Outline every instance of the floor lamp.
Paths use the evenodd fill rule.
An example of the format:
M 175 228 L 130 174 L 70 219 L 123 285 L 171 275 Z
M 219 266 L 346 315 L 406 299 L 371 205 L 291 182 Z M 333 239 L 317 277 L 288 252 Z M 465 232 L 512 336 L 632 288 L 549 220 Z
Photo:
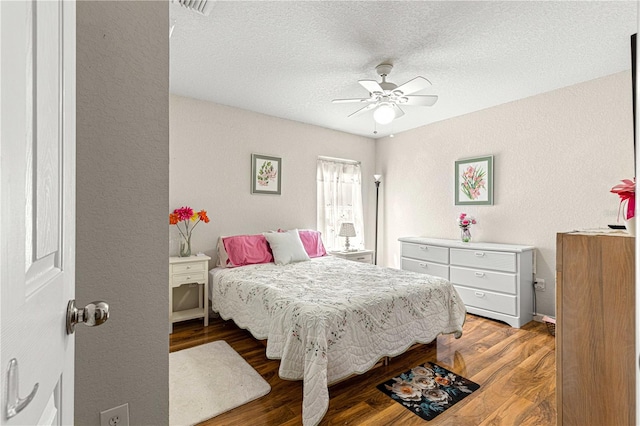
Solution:
M 379 188 L 382 175 L 377 174 L 373 176 L 376 187 L 376 195 L 375 218 L 375 236 L 374 257 L 374 264 L 377 265 L 378 241 L 378 212 L 379 192 Z

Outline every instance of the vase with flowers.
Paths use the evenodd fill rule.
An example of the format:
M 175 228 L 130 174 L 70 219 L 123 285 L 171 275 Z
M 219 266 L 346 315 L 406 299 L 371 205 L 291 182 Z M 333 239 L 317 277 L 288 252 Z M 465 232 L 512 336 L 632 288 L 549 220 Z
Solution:
M 196 213 L 191 207 L 183 207 L 174 210 L 169 216 L 169 223 L 176 226 L 180 235 L 180 246 L 179 257 L 187 257 L 191 256 L 191 239 L 192 233 L 195 228 L 200 222 L 209 223 L 210 219 L 209 219 L 205 210 L 202 210 Z
M 471 224 L 472 225 L 478 224 L 475 218 L 465 213 L 460 213 L 457 219 L 457 223 L 461 230 L 461 241 L 465 243 L 471 242 L 472 237 L 470 231 Z
M 620 203 L 618 213 L 618 221 L 620 216 L 620 211 L 624 209 L 623 217 L 625 221 L 626 228 L 629 234 L 635 235 L 635 178 L 632 179 L 634 180 L 626 179 L 621 180 L 622 183 L 615 185 L 610 192 L 618 194 L 620 199 Z

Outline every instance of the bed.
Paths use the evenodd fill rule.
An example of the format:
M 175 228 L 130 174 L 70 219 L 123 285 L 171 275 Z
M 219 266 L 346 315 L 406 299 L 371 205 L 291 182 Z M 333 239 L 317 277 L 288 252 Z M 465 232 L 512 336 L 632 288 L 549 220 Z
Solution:
M 461 336 L 466 311 L 462 301 L 451 284 L 442 278 L 351 261 L 331 256 L 323 256 L 300 262 L 278 265 L 274 263 L 255 264 L 232 268 L 218 267 L 210 271 L 209 294 L 213 310 L 226 320 L 231 319 L 240 327 L 249 330 L 256 339 L 267 340 L 266 357 L 280 360 L 279 376 L 284 379 L 303 380 L 303 425 L 317 425 L 326 413 L 329 402 L 329 385 L 351 375 L 364 373 L 370 369 L 383 357 L 400 355 L 416 343 L 430 343 L 440 334 L 453 334 L 457 337 Z

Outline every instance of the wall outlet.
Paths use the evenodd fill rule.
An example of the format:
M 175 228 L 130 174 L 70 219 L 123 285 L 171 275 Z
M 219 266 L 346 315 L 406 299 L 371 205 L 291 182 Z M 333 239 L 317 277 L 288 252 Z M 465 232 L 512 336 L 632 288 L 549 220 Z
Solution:
M 537 278 L 534 283 L 534 286 L 535 290 L 540 291 L 545 291 L 546 287 L 545 280 L 540 278 Z
M 128 403 L 124 404 L 116 407 L 100 412 L 100 426 L 129 426 L 129 410 Z

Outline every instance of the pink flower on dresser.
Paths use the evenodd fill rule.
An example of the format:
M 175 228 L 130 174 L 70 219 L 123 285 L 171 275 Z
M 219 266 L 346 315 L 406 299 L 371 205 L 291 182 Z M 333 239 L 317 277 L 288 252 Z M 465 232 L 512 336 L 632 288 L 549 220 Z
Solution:
M 610 192 L 618 194 L 620 198 L 620 205 L 618 215 L 618 219 L 620 214 L 620 209 L 625 200 L 627 201 L 627 206 L 626 211 L 624 214 L 624 218 L 628 220 L 635 216 L 635 187 L 636 183 L 634 177 L 633 180 L 623 179 L 621 184 L 618 184 L 613 187 Z
M 477 222 L 475 218 L 466 214 L 467 213 L 461 213 L 458 218 L 457 221 L 459 227 L 464 229 L 476 224 L 477 224 Z

